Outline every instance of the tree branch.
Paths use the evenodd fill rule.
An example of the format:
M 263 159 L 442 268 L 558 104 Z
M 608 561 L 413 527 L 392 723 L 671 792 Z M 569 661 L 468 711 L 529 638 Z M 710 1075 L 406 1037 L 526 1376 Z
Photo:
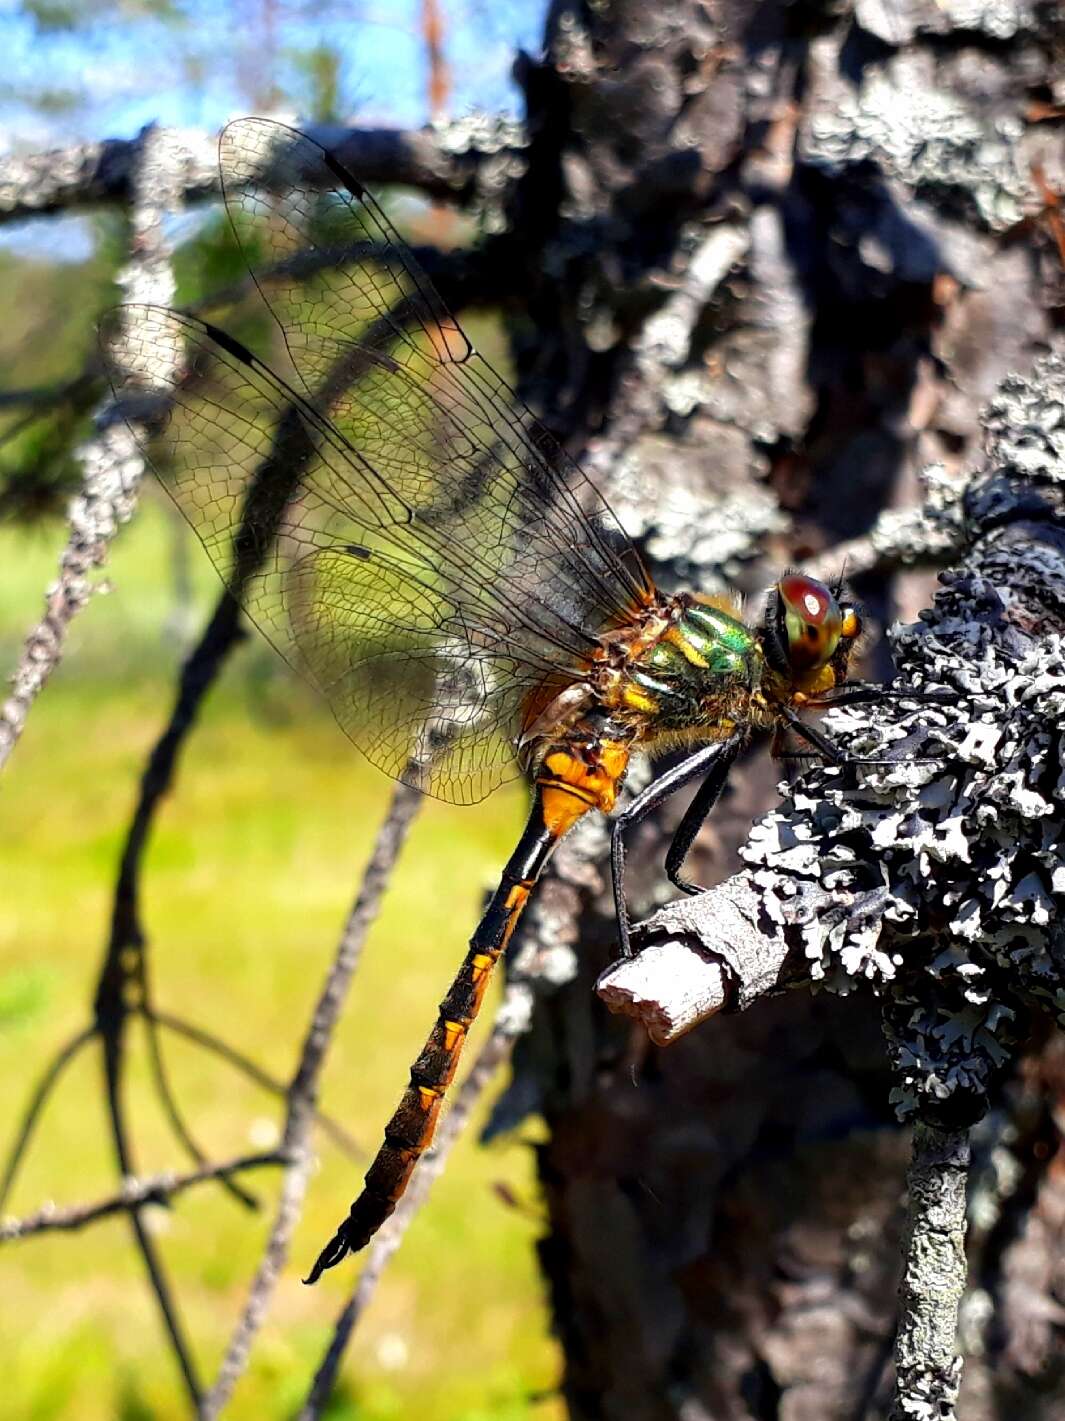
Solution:
M 140 1014 L 144 1023 L 148 1050 L 149 1066 L 156 1093 L 174 1136 L 195 1164 L 202 1167 L 208 1164 L 208 1159 L 194 1137 L 174 1092 L 166 1065 L 156 1019 L 147 1011 Z M 258 1208 L 258 1200 L 227 1174 L 223 1173 L 217 1177 L 233 1198 L 250 1210 Z
M 303 129 L 371 185 L 408 185 L 434 198 L 465 204 L 474 201 L 483 189 L 498 189 L 513 176 L 523 160 L 525 138 L 519 125 L 502 117 L 472 116 L 416 130 L 310 125 Z M 133 139 L 86 143 L 41 154 L 7 156 L 0 163 L 0 224 L 35 216 L 131 202 L 144 150 L 160 131 L 148 129 Z M 174 173 L 174 195 L 182 205 L 218 198 L 217 134 L 185 129 L 169 131 L 167 138 L 178 158 Z
M 266 1166 L 281 1166 L 289 1163 L 288 1157 L 281 1148 L 214 1163 L 207 1162 L 184 1174 L 169 1171 L 142 1178 L 132 1177 L 124 1181 L 119 1193 L 90 1204 L 59 1206 L 49 1203 L 26 1217 L 0 1219 L 0 1245 L 46 1232 L 79 1230 L 104 1218 L 149 1204 L 167 1205 L 178 1195 L 203 1182 L 229 1179 L 236 1174 Z
M 1065 947 L 1056 926 L 1065 914 L 1065 435 L 1065 343 L 1061 343 L 1024 378 L 1009 376 L 983 414 L 986 458 L 967 478 L 959 506 L 969 541 L 962 563 L 941 577 L 942 589 L 920 622 L 892 634 L 901 684 L 917 688 L 913 700 L 892 699 L 830 712 L 824 727 L 856 759 L 853 768 L 825 767 L 802 779 L 782 805 L 753 827 L 743 854 L 747 868 L 705 894 L 669 905 L 643 925 L 635 938 L 645 952 L 604 972 L 598 993 L 612 1008 L 640 1018 L 658 1041 L 668 1041 L 723 1007 L 740 1011 L 765 994 L 802 981 L 845 994 L 865 985 L 877 991 L 896 1076 L 895 1109 L 917 1121 L 911 1187 L 911 1221 L 894 1421 L 932 1414 L 951 1417 L 962 1365 L 953 1350 L 963 1265 L 966 1127 L 987 1109 L 988 1095 L 1037 1013 L 1061 1017 L 1065 1000 Z M 941 698 L 920 697 L 932 685 Z
M 214 1034 L 166 1011 L 146 1007 L 145 1015 L 160 1026 L 182 1036 L 221 1058 L 262 1088 L 277 1096 L 285 1095 L 288 1088 L 285 1083 L 267 1071 L 251 1058 Z M 315 1121 L 324 1134 L 343 1151 L 350 1156 L 357 1156 L 361 1150 L 358 1142 L 341 1123 L 328 1113 L 316 1109 Z
M 58 578 L 46 592 L 45 616 L 29 634 L 12 679 L 13 691 L 0 709 L 0 765 L 2 769 L 24 727 L 31 706 L 61 658 L 68 627 L 94 593 L 91 573 L 103 565 L 119 527 L 133 515 L 143 464 L 127 426 L 111 422 L 79 451 L 84 469 L 83 489 L 70 505 L 68 543 L 60 558 Z M 131 169 L 131 261 L 121 281 L 132 300 L 167 305 L 175 288 L 170 267 L 171 247 L 164 230 L 164 218 L 172 211 L 177 157 L 175 143 L 164 131 L 148 129 L 136 143 L 137 166 Z
M 959 1310 L 966 1283 L 966 1197 L 970 1158 L 968 1130 L 940 1130 L 918 1119 L 914 1128 L 912 1161 L 907 1175 L 909 1199 L 904 1273 L 899 1292 L 901 1314 L 896 1341 L 896 1395 L 889 1421 L 923 1421 L 934 1416 L 940 1421 L 953 1421 L 963 1361 L 956 1351 Z
M 1058 967 L 1046 917 L 1065 885 L 1050 850 L 1061 838 L 1061 804 L 1034 788 L 1050 773 L 1043 741 L 1060 713 L 1057 639 L 1065 634 L 1056 600 L 1065 576 L 1061 505 L 1065 483 L 1065 450 L 1055 423 L 1056 400 L 1065 399 L 1065 349 L 1039 362 L 1030 380 L 1008 379 L 984 415 L 989 457 L 955 496 L 965 516 L 969 546 L 964 564 L 944 577 L 935 608 L 893 636 L 901 683 L 920 689 L 937 683 L 948 702 L 894 701 L 830 712 L 824 724 L 837 743 L 866 762 L 852 771 L 829 767 L 811 773 L 781 807 L 755 826 L 744 852 L 748 869 L 707 893 L 670 905 L 637 930 L 650 953 L 606 971 L 599 995 L 653 1027 L 659 1040 L 671 1039 L 725 1005 L 741 1009 L 769 990 L 812 979 L 842 991 L 868 981 L 890 996 L 914 962 L 922 972 L 932 944 L 914 956 L 915 940 L 932 931 L 937 951 L 952 941 L 968 961 L 983 942 L 1005 964 L 1019 911 L 1027 942 L 1052 957 L 1010 961 L 1010 982 L 1035 1003 L 1049 1003 Z M 995 903 L 986 877 L 966 865 L 995 862 Z M 969 985 L 985 979 L 993 964 L 986 958 L 969 970 Z M 945 904 L 954 905 L 945 927 L 936 922 Z M 905 962 L 896 956 L 903 944 L 912 944 Z
M 60 1077 L 84 1046 L 94 1039 L 96 1032 L 92 1025 L 74 1035 L 59 1049 L 42 1075 L 23 1114 L 22 1122 L 8 1155 L 0 1188 L 0 1210 L 5 1206 L 26 1150 L 45 1105 Z

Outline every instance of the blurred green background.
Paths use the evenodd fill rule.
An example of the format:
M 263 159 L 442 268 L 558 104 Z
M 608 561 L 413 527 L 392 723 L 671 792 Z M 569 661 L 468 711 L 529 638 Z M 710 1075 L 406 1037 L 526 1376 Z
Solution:
M 221 1035 L 285 1078 L 390 792 L 389 782 L 361 761 L 324 709 L 257 639 L 238 652 L 204 712 L 148 855 L 144 902 L 157 1004 Z M 33 1081 L 61 1042 L 88 1022 L 94 975 L 107 934 L 110 884 L 144 758 L 167 715 L 180 649 L 173 635 L 175 523 L 151 486 L 138 519 L 120 535 L 107 576 L 110 586 L 75 623 L 61 669 L 37 704 L 4 778 L 3 890 L 0 911 L 0 1139 L 10 1140 Z M 349 1354 L 337 1417 L 555 1417 L 557 1367 L 532 1249 L 541 1227 L 528 1137 L 480 1148 L 472 1132 L 463 1140 L 388 1272 Z M 372 1150 L 491 882 L 520 827 L 524 792 L 508 787 L 474 810 L 426 802 L 374 929 L 324 1078 L 322 1104 Z M 124 1219 L 112 1219 L 73 1235 L 52 1235 L 5 1246 L 1 1253 L 0 1333 L 5 1339 L 5 1415 L 33 1418 L 178 1417 L 187 1414 Z M 349 1203 L 363 1168 L 318 1136 L 320 1158 L 289 1268 L 230 1413 L 235 1417 L 284 1417 L 296 1409 L 355 1269 L 340 1267 L 309 1291 L 298 1278 Z M 211 1184 L 150 1217 L 205 1371 L 210 1375 L 241 1305 L 270 1219 L 279 1175 L 263 1170 L 245 1181 L 264 1201 L 253 1216 Z M 115 1184 L 102 1098 L 99 1051 L 90 1046 L 58 1086 L 10 1203 L 13 1213 L 110 1194 Z M 179 1096 L 203 1148 L 215 1158 L 275 1143 L 280 1104 L 204 1051 L 170 1036 L 166 1046 Z M 0 532 L 0 650 L 10 666 L 54 568 L 61 529 Z M 149 1087 L 143 1041 L 135 1025 L 130 1095 L 140 1169 L 147 1173 L 184 1164 Z M 197 617 L 205 611 L 218 583 L 196 546 L 188 548 Z
M 287 1077 L 392 787 L 360 759 L 319 701 L 254 637 L 232 657 L 188 744 L 174 792 L 161 808 L 146 865 L 143 904 L 156 1006 L 217 1033 L 280 1077 Z M 89 1024 L 117 860 L 147 753 L 168 718 L 179 661 L 217 594 L 218 583 L 201 550 L 151 481 L 135 521 L 118 535 L 97 596 L 72 626 L 62 665 L 35 706 L 1 782 L 4 850 L 0 873 L 0 1148 L 11 1141 L 32 1088 L 62 1042 Z M 285 1 L 32 0 L 0 11 L 0 40 L 16 80 L 0 99 L 7 150 L 38 153 L 79 140 L 130 136 L 149 120 L 217 129 L 231 115 L 287 102 L 290 114 L 385 125 L 420 124 L 430 113 L 515 107 L 509 70 L 517 45 L 535 45 L 544 5 L 454 0 L 441 5 L 443 54 L 426 55 L 418 0 L 353 20 L 346 8 Z M 287 1270 L 227 1416 L 271 1420 L 297 1411 L 356 1267 L 338 1268 L 310 1291 L 298 1279 L 347 1208 L 491 884 L 521 825 L 525 795 L 516 785 L 471 810 L 426 803 L 372 934 L 323 1081 L 322 1104 L 354 1133 L 366 1156 L 353 1162 L 319 1134 L 319 1161 Z M 370 1420 L 420 1414 L 441 1421 L 559 1415 L 558 1365 L 533 1250 L 542 1229 L 528 1123 L 519 1138 L 479 1147 L 475 1121 L 390 1267 L 350 1349 L 330 1416 Z M 97 314 L 118 298 L 113 277 L 125 258 L 125 215 L 115 210 L 45 218 L 0 229 L 0 495 L 0 676 L 15 666 L 25 634 L 38 621 L 65 537 L 64 506 L 81 473 L 75 451 L 103 391 L 86 372 Z M 0 1335 L 4 1340 L 3 1417 L 59 1421 L 187 1417 L 181 1387 L 124 1218 L 111 1219 L 74 1234 L 41 1236 L 0 1249 Z M 210 1382 L 242 1304 L 272 1215 L 280 1175 L 266 1169 L 244 1179 L 264 1205 L 252 1215 L 214 1185 L 187 1192 L 172 1210 L 148 1210 L 203 1376 Z M 96 1043 L 61 1078 L 7 1206 L 14 1214 L 111 1195 L 116 1185 Z M 201 1146 L 213 1158 L 266 1148 L 277 1140 L 281 1103 L 202 1050 L 169 1034 L 163 1040 L 178 1099 Z M 192 299 L 239 274 L 223 223 L 202 208 L 174 223 L 180 299 Z M 185 1167 L 150 1085 L 143 1032 L 134 1022 L 128 1088 L 139 1172 Z M 400 203 L 400 211 L 429 240 L 425 208 Z M 474 233 L 444 216 L 440 228 L 450 243 Z

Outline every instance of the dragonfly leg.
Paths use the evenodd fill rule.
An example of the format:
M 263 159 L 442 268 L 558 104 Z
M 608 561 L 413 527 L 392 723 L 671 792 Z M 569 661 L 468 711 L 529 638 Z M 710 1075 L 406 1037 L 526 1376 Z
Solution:
M 727 741 L 712 743 L 699 749 L 690 756 L 655 779 L 613 820 L 611 828 L 611 875 L 621 957 L 633 956 L 630 935 L 630 926 L 624 892 L 625 850 L 623 835 L 682 787 L 712 767 L 723 752 L 735 742 L 738 748 L 738 736 Z M 734 748 L 728 758 L 729 766 L 736 753 Z
M 911 700 L 919 703 L 936 704 L 954 704 L 957 700 L 956 694 L 943 688 L 920 688 L 910 689 L 890 685 L 886 686 L 867 682 L 850 682 L 829 689 L 816 696 L 811 697 L 807 704 L 820 708 L 851 705 L 892 700 Z
M 795 733 L 818 751 L 826 760 L 835 765 L 841 765 L 852 763 L 853 759 L 824 733 L 806 722 L 788 706 L 784 705 L 781 709 L 784 718 Z
M 850 755 L 820 730 L 806 722 L 787 706 L 782 706 L 782 713 L 788 724 L 795 733 L 813 747 L 826 760 L 833 765 L 842 766 L 846 765 L 893 766 L 900 762 L 896 759 L 885 757 L 862 757 Z M 779 758 L 800 758 L 797 756 L 782 756 Z
M 701 886 L 682 877 L 680 872 L 697 834 L 709 816 L 721 794 L 740 747 L 740 737 L 734 737 L 721 746 L 721 753 L 712 761 L 708 774 L 685 812 L 669 846 L 665 862 L 666 873 L 670 883 L 691 896 L 705 891 Z

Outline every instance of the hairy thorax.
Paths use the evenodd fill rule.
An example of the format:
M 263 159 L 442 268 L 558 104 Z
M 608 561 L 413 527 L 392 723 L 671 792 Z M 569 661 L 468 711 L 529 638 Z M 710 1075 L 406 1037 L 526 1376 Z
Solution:
M 572 683 L 527 718 L 523 742 L 564 739 L 586 733 L 609 735 L 648 750 L 728 738 L 739 728 L 766 729 L 774 719 L 763 692 L 766 675 L 764 656 L 756 634 L 742 621 L 734 604 L 684 593 L 651 605 L 637 622 L 603 636 L 579 683 Z

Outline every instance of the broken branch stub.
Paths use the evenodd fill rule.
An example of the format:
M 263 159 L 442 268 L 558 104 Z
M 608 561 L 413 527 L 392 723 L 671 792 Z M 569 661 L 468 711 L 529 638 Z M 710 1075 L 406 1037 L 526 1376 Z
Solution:
M 640 1018 L 659 1042 L 671 1040 L 721 1008 L 742 1009 L 763 994 L 803 981 L 844 995 L 865 985 L 880 993 L 897 1074 L 896 1107 L 953 1123 L 980 1115 L 988 1088 L 1038 1010 L 1065 1016 L 1065 942 L 1057 925 L 1065 910 L 1065 343 L 1038 362 L 1028 377 L 1008 376 L 983 414 L 985 457 L 961 487 L 966 550 L 919 621 L 891 635 L 900 684 L 949 692 L 945 702 L 900 700 L 833 711 L 824 718 L 825 730 L 854 756 L 886 763 L 817 768 L 805 776 L 778 808 L 754 825 L 743 852 L 746 869 L 706 894 L 669 905 L 636 930 L 646 957 L 617 964 L 601 977 L 598 992 L 610 1006 Z

